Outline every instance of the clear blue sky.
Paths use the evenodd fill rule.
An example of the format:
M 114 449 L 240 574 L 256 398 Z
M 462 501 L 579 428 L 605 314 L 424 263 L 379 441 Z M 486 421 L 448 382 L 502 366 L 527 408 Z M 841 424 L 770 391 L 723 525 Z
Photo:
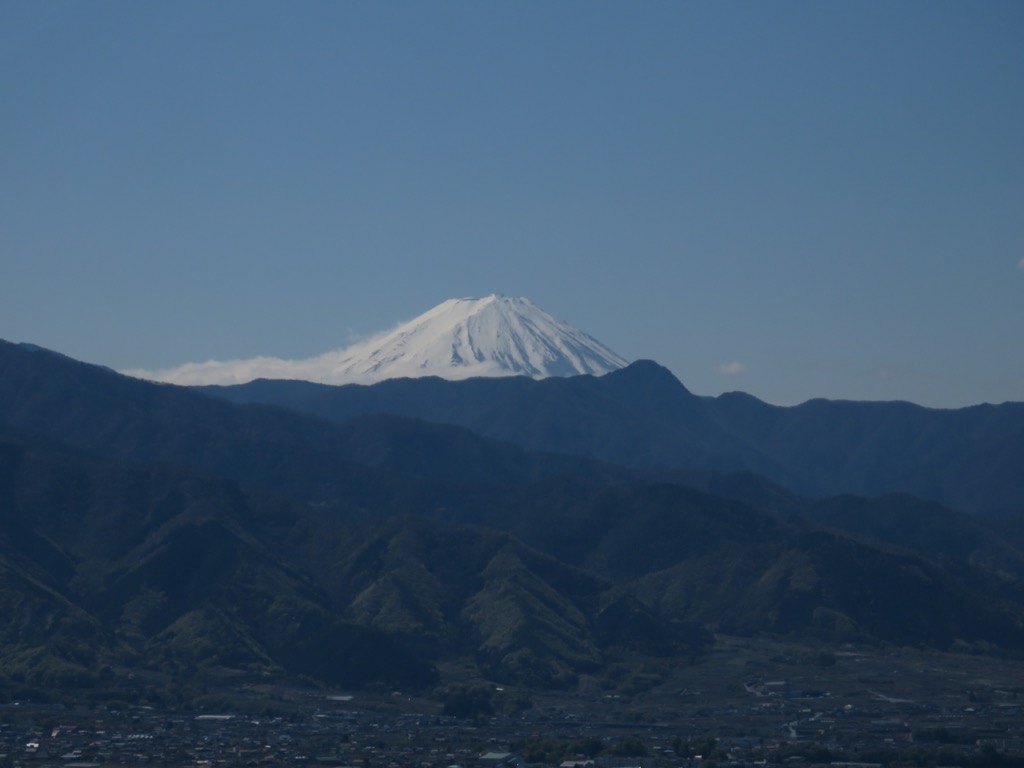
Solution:
M 0 338 L 38 344 L 112 368 L 159 368 L 208 359 L 315 356 L 412 317 L 448 298 L 498 293 L 521 295 L 629 357 L 659 360 L 698 395 L 740 389 L 788 405 L 813 397 L 908 400 L 941 407 L 1024 399 L 1024 2 L 546 2 L 69 2 L 2 0 L 0 4 Z

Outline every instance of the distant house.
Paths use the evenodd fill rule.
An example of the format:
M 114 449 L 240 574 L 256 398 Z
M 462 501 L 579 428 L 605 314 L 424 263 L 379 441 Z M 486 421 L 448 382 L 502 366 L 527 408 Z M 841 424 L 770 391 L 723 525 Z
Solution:
M 522 758 L 514 753 L 506 752 L 487 752 L 480 756 L 479 761 L 482 766 L 505 766 L 516 765 L 523 762 Z

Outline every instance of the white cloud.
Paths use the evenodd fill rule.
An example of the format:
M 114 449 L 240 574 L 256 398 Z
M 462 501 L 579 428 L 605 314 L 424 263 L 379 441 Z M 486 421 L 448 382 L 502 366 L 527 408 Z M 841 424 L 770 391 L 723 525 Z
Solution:
M 719 364 L 716 368 L 717 373 L 729 376 L 738 375 L 746 372 L 747 368 L 742 362 L 736 361 Z

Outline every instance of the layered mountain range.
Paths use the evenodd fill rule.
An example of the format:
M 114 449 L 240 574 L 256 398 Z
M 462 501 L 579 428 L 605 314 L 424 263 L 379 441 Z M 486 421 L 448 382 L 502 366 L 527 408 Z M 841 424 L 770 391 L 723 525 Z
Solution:
M 254 381 L 241 386 L 191 388 L 143 381 L 32 346 L 0 343 L 0 688 L 95 688 L 129 671 L 171 697 L 216 675 L 311 679 L 333 685 L 431 686 L 441 666 L 523 686 L 569 686 L 627 659 L 685 665 L 709 651 L 716 633 L 761 634 L 826 645 L 856 642 L 1015 655 L 1024 646 L 1024 414 L 1021 403 L 940 412 L 908 404 L 813 401 L 790 409 L 767 405 L 745 394 L 698 397 L 658 364 L 644 360 L 601 375 L 391 379 L 370 385 L 331 386 L 299 381 Z
M 904 402 L 809 401 L 794 407 L 773 406 L 741 392 L 709 397 L 693 395 L 670 371 L 651 361 L 639 361 L 607 375 L 533 380 L 517 378 L 457 381 L 434 379 L 386 381 L 374 386 L 324 386 L 310 383 L 262 380 L 235 387 L 208 387 L 201 390 L 236 403 L 272 404 L 322 417 L 340 425 L 371 414 L 390 414 L 465 427 L 482 436 L 540 451 L 585 457 L 635 469 L 668 473 L 680 469 L 754 472 L 804 495 L 910 493 L 971 513 L 993 516 L 1021 515 L 1024 506 L 1024 403 L 982 405 L 955 410 L 931 409 Z

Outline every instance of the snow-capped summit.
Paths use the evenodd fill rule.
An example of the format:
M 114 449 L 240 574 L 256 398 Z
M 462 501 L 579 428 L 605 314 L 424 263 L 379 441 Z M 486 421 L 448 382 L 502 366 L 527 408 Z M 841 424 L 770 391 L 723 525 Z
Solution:
M 286 360 L 263 357 L 247 360 L 192 363 L 164 371 L 125 371 L 137 377 L 180 384 L 240 384 L 259 378 L 293 379 L 332 384 L 357 383 L 367 384 L 392 378 L 434 376 L 448 379 L 520 375 L 540 378 L 586 374 L 600 375 L 625 366 L 627 361 L 585 333 L 549 315 L 525 298 L 492 295 L 482 298 L 450 299 L 412 320 L 351 347 L 304 360 Z

